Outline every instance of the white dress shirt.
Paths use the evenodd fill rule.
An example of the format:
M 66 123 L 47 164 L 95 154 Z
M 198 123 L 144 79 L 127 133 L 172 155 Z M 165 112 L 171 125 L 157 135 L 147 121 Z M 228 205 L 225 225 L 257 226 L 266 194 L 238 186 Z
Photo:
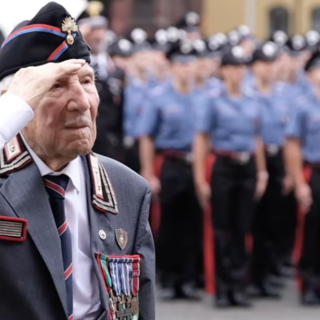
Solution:
M 86 188 L 84 167 L 80 157 L 70 162 L 64 170 L 60 172 L 53 172 L 33 151 L 22 136 L 26 146 L 37 166 L 42 177 L 49 174 L 55 175 L 64 174 L 70 178 L 67 188 L 65 198 L 65 210 L 72 237 L 73 275 L 73 300 L 74 320 L 95 320 L 101 313 L 98 281 L 94 269 L 94 263 L 91 256 L 89 220 L 88 219 Z M 34 116 L 32 109 L 22 100 L 18 97 L 7 93 L 0 97 L 0 149 L 23 129 Z
M 10 141 L 27 125 L 29 121 L 33 119 L 34 113 L 30 106 L 25 102 L 17 96 L 9 93 L 5 93 L 4 95 L 0 96 L 0 150 L 2 150 L 6 143 Z

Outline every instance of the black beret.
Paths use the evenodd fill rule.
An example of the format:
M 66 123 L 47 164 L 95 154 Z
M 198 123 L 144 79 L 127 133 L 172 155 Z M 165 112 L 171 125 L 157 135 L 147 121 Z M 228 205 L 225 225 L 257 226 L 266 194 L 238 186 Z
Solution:
M 163 29 L 160 29 L 156 31 L 152 40 L 151 41 L 152 45 L 154 50 L 159 51 L 165 53 L 169 51 L 171 46 L 170 41 L 169 43 L 168 33 L 167 31 Z
M 303 52 L 308 49 L 308 45 L 305 37 L 301 35 L 293 35 L 288 41 L 286 45 L 287 46 L 289 50 L 289 54 L 292 56 L 298 56 Z
M 306 42 L 307 40 L 308 50 L 311 50 L 309 51 L 314 52 L 318 49 L 320 42 L 320 34 L 318 31 L 314 30 L 310 30 L 305 34 Z
M 6 76 L 17 72 L 19 69 L 31 66 L 37 66 L 45 64 L 49 62 L 60 62 L 71 59 L 83 59 L 90 63 L 90 50 L 83 38 L 74 20 L 64 7 L 54 2 L 50 2 L 37 13 L 34 18 L 29 21 L 24 21 L 17 25 L 7 38 L 2 44 L 0 54 L 0 81 Z
M 166 55 L 169 60 L 173 62 L 183 63 L 187 63 L 192 62 L 196 60 L 197 52 L 194 46 L 193 42 L 181 40 L 173 44 L 171 48 Z
M 200 23 L 201 18 L 199 14 L 195 12 L 191 11 L 192 12 L 187 12 L 178 22 L 176 25 L 177 28 L 183 30 L 187 32 L 199 32 Z
M 145 51 L 149 51 L 152 50 L 152 47 L 149 41 L 148 40 L 148 36 L 146 31 L 140 28 L 136 28 L 131 31 L 129 39 L 133 44 L 133 48 L 132 53 L 134 54 Z
M 238 65 L 246 65 L 249 61 L 248 57 L 247 59 L 246 57 L 243 49 L 239 46 L 233 46 L 235 47 L 230 47 L 226 49 L 223 53 L 221 63 L 222 66 L 231 65 L 237 66 Z
M 252 63 L 256 62 L 257 61 L 268 62 L 272 62 L 276 60 L 279 54 L 279 49 L 277 45 L 274 42 L 268 41 L 259 46 L 254 52 L 252 58 Z
M 132 44 L 129 40 L 123 38 L 119 38 L 121 39 L 118 39 L 112 44 L 108 47 L 108 52 L 110 56 L 130 57 L 132 54 L 133 45 Z

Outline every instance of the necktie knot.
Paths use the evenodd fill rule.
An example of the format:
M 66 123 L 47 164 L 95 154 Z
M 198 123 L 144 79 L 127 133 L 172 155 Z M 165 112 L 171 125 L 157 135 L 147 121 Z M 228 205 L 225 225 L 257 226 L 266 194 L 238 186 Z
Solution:
M 65 192 L 69 181 L 69 177 L 63 174 L 58 176 L 46 175 L 44 178 L 44 183 L 46 187 L 48 193 L 51 198 L 56 199 L 64 199 L 65 197 Z

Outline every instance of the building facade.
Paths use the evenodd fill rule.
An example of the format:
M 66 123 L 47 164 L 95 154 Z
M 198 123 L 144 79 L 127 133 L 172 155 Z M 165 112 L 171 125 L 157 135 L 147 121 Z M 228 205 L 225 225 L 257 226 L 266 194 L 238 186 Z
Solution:
M 176 22 L 188 11 L 192 10 L 201 13 L 202 11 L 202 0 L 114 0 L 110 2 L 109 13 L 111 20 L 111 28 L 119 34 L 125 35 L 132 27 L 142 27 L 151 33 L 158 28 L 163 27 L 167 27 Z
M 206 34 L 210 34 L 218 32 L 226 32 L 240 24 L 245 24 L 249 25 L 259 39 L 265 39 L 269 37 L 272 31 L 280 29 L 290 34 L 303 33 L 310 29 L 314 29 L 320 32 L 320 0 L 203 0 L 203 8 L 204 24 L 203 29 Z

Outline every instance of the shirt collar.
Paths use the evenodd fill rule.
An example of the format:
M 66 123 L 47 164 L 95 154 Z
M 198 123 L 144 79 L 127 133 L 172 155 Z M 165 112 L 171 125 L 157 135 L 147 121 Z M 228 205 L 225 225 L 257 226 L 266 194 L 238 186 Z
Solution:
M 73 185 L 77 192 L 78 194 L 81 190 L 81 179 L 80 175 L 81 169 L 81 165 L 82 165 L 80 157 L 78 157 L 74 160 L 70 162 L 69 163 L 62 171 L 56 172 L 55 172 L 46 165 L 37 155 L 31 148 L 28 144 L 24 138 L 22 134 L 21 133 L 21 137 L 26 147 L 37 166 L 39 170 L 42 177 L 43 177 L 47 175 L 59 175 L 64 174 L 68 176 Z

